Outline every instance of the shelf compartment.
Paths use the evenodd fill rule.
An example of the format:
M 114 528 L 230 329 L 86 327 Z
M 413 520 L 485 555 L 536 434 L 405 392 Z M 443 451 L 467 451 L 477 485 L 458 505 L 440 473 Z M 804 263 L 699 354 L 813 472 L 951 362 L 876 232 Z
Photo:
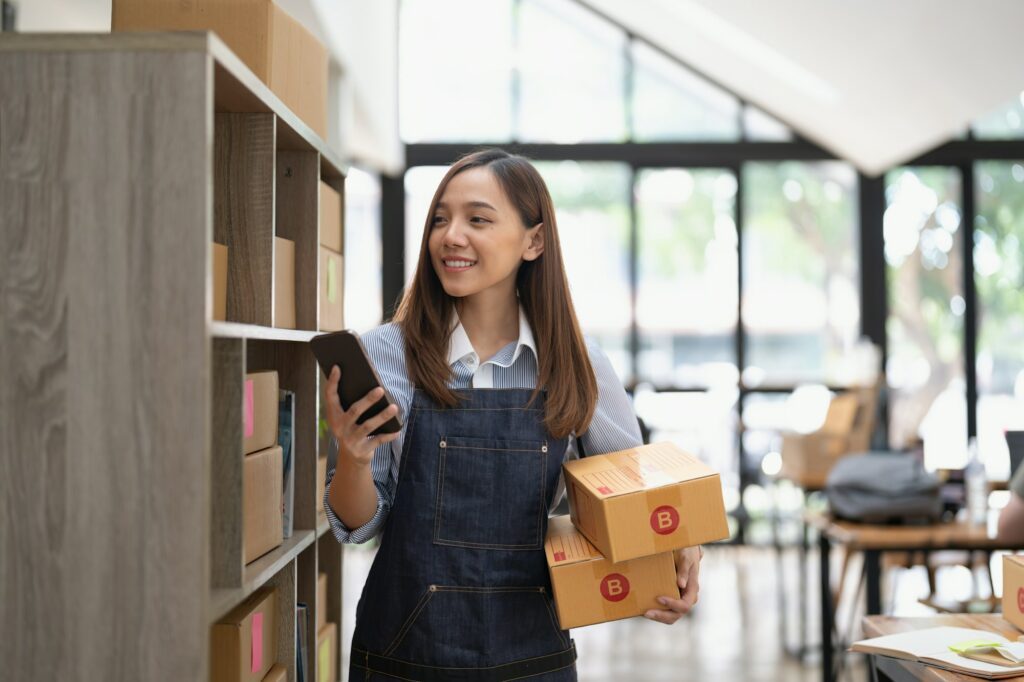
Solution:
M 269 113 L 215 113 L 214 130 L 214 241 L 228 246 L 227 317 L 229 321 L 268 326 L 273 325 L 274 180 L 276 117 Z
M 276 236 L 295 242 L 295 304 L 296 326 L 301 329 L 316 329 L 318 307 L 317 302 L 318 283 L 317 276 L 318 256 L 318 221 L 320 162 L 319 156 L 314 152 L 291 151 L 278 149 L 277 154 L 275 193 L 276 191 Z

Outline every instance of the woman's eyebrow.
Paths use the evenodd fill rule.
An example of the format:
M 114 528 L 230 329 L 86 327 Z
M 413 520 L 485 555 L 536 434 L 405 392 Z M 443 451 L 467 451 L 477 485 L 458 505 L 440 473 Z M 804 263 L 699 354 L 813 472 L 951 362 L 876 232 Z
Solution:
M 493 211 L 497 211 L 494 207 L 485 201 L 475 200 L 477 201 L 468 201 L 463 204 L 464 207 L 489 209 Z M 436 208 L 439 210 L 448 210 L 448 205 L 444 202 L 438 202 Z

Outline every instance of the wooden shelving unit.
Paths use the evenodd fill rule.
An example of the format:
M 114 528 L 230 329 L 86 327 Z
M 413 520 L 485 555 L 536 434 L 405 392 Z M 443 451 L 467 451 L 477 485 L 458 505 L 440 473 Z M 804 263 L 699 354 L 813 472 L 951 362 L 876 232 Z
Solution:
M 18 515 L 0 522 L 0 576 L 6 599 L 0 614 L 0 658 L 13 679 L 208 680 L 210 626 L 263 585 L 279 588 L 277 661 L 295 678 L 295 601 L 309 604 L 308 650 L 311 679 L 317 680 L 315 613 L 325 608 L 329 620 L 341 625 L 341 549 L 316 505 L 320 374 L 307 343 L 319 329 L 319 180 L 343 194 L 346 168 L 335 153 L 271 92 L 216 36 L 206 33 L 15 35 L 0 40 L 0 150 L 0 364 L 4 461 L 15 462 L 0 475 L 0 502 Z M 296 392 L 294 533 L 281 546 L 245 566 L 242 556 L 242 404 L 245 373 L 266 368 L 279 372 L 280 387 Z M 295 242 L 296 330 L 274 327 L 274 235 Z M 228 322 L 213 321 L 211 242 L 229 246 Z M 328 603 L 316 603 L 317 573 L 329 573 Z

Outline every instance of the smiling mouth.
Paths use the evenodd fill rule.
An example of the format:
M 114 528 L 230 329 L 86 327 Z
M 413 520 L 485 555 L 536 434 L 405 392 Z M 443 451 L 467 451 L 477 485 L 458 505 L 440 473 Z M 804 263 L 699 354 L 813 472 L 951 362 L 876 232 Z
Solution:
M 443 259 L 442 262 L 447 270 L 459 271 L 466 270 L 472 267 L 476 264 L 476 261 Z

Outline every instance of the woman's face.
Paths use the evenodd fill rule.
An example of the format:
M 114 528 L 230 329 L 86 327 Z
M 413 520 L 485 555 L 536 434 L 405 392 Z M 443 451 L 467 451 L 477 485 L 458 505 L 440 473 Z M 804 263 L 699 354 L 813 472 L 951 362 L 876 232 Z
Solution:
M 452 297 L 461 298 L 487 292 L 503 295 L 514 295 L 516 275 L 522 260 L 535 260 L 543 251 L 543 242 L 539 224 L 527 230 L 522 223 L 519 214 L 505 195 L 493 173 L 487 167 L 475 167 L 462 172 L 451 179 L 443 193 L 431 222 L 428 246 L 431 261 L 446 293 Z

